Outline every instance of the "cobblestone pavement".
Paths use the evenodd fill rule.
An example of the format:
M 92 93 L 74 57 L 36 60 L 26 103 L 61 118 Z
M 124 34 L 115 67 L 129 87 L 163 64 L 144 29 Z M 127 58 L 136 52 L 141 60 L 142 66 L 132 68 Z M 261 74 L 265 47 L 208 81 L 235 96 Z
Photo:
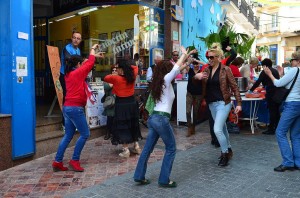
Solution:
M 174 163 L 171 179 L 178 183 L 178 187 L 173 189 L 167 189 L 159 187 L 157 183 L 161 162 L 156 162 L 150 165 L 148 169 L 147 176 L 153 182 L 145 186 L 138 185 L 132 180 L 133 172 L 130 172 L 120 177 L 114 177 L 101 184 L 75 192 L 75 193 L 66 195 L 67 198 L 84 197 L 107 197 L 111 198 L 118 197 L 173 197 L 171 198 L 196 197 L 237 198 L 244 197 L 296 197 L 300 198 L 300 171 L 286 172 L 282 173 L 274 172 L 273 168 L 281 163 L 281 159 L 276 141 L 274 136 L 268 136 L 259 134 L 251 135 L 245 133 L 231 136 L 232 144 L 234 155 L 229 166 L 222 168 L 217 166 L 217 159 L 220 154 L 220 150 L 212 147 L 208 141 L 190 149 L 184 150 L 178 152 Z
M 119 197 L 231 197 L 300 197 L 300 171 L 278 173 L 273 171 L 274 167 L 279 165 L 281 161 L 278 147 L 274 136 L 267 136 L 260 133 L 251 134 L 249 129 L 242 130 L 240 134 L 231 134 L 231 141 L 234 154 L 229 166 L 222 168 L 217 166 L 220 149 L 211 145 L 208 127 L 208 123 L 204 122 L 196 127 L 196 135 L 186 139 L 185 135 L 187 128 L 183 126 L 174 126 L 178 150 L 174 164 L 171 179 L 178 183 L 178 188 L 168 189 L 158 187 L 157 181 L 164 149 L 163 142 L 159 142 L 150 158 L 148 167 L 147 178 L 151 179 L 152 183 L 146 186 L 136 185 L 132 178 L 138 157 L 136 154 L 125 160 L 117 156 L 122 148 L 111 145 L 109 141 L 104 141 L 102 137 L 87 142 L 82 154 L 82 166 L 86 169 L 82 174 L 70 171 L 64 172 L 53 172 L 51 166 L 54 154 L 14 167 L 5 171 L 0 172 L 0 197 L 71 197 L 106 197 L 110 198 Z M 65 156 L 65 164 L 70 159 L 73 148 L 69 148 Z M 147 137 L 147 130 L 143 127 L 143 137 Z M 145 140 L 140 143 L 144 144 Z
M 130 158 L 126 159 L 119 157 L 118 154 L 121 150 L 121 146 L 117 146 L 111 145 L 110 141 L 105 140 L 101 137 L 87 142 L 81 156 L 81 164 L 85 169 L 84 173 L 72 172 L 74 171 L 58 172 L 53 172 L 51 165 L 55 153 L 26 163 L 0 172 L 0 197 L 8 198 L 23 197 L 39 197 L 37 198 L 52 197 L 59 198 L 69 193 L 75 192 L 82 189 L 103 183 L 108 179 L 114 177 L 118 177 L 135 169 L 138 158 L 138 155 L 131 155 Z M 177 144 L 178 151 L 186 150 L 211 140 L 207 128 L 207 123 L 204 123 L 197 126 L 198 131 L 195 136 L 187 138 L 185 136 L 187 128 L 183 126 L 176 126 L 174 123 L 174 128 Z M 163 144 L 160 140 L 149 160 L 149 163 L 153 163 L 162 159 L 164 149 Z M 73 147 L 66 149 L 64 161 L 66 165 L 72 156 Z M 147 129 L 141 125 L 143 138 L 147 136 Z M 145 139 L 141 141 L 141 147 L 145 143 Z

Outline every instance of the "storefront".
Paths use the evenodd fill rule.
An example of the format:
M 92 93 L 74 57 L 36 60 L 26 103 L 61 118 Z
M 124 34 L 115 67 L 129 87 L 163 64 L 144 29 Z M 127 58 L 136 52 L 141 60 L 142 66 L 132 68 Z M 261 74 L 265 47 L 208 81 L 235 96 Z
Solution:
M 133 59 L 134 54 L 139 53 L 144 71 L 152 64 L 156 54 L 161 54 L 163 57 L 164 39 L 164 18 L 163 1 L 126 1 L 126 3 L 123 1 L 102 1 L 90 0 L 89 2 L 81 1 L 76 6 L 80 8 L 70 12 L 65 13 L 49 19 L 49 45 L 58 47 L 60 52 L 66 44 L 70 43 L 72 31 L 76 30 L 82 33 L 82 40 L 80 46 L 82 55 L 87 56 L 92 45 L 96 43 L 101 44 L 101 49 L 105 54 L 105 58 L 101 60 L 97 60 L 92 76 L 93 80 L 102 78 L 111 71 L 111 67 L 121 58 Z M 73 4 L 66 5 L 71 1 L 66 2 L 58 0 L 54 12 L 59 13 L 72 9 Z

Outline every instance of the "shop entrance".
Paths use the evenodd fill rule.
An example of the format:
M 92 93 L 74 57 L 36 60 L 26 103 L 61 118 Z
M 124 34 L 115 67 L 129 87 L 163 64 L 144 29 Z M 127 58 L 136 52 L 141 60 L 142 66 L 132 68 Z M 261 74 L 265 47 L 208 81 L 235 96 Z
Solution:
M 139 54 L 140 80 L 142 81 L 139 85 L 145 81 L 147 68 L 153 63 L 154 56 L 158 53 L 163 57 L 164 35 L 164 11 L 159 8 L 136 4 L 117 5 L 93 6 L 77 10 L 58 16 L 52 18 L 34 19 L 35 33 L 35 70 L 37 109 L 37 126 L 52 122 L 56 125 L 56 130 L 59 130 L 61 126 L 61 114 L 58 103 L 55 98 L 55 90 L 46 50 L 47 44 L 58 47 L 60 54 L 65 45 L 71 42 L 72 32 L 75 30 L 81 32 L 82 38 L 79 48 L 82 56 L 87 57 L 91 46 L 96 43 L 101 44 L 101 49 L 105 54 L 105 59 L 97 60 L 89 79 L 91 83 L 101 81 L 105 76 L 111 72 L 111 68 L 115 65 L 118 59 L 133 59 L 134 54 Z

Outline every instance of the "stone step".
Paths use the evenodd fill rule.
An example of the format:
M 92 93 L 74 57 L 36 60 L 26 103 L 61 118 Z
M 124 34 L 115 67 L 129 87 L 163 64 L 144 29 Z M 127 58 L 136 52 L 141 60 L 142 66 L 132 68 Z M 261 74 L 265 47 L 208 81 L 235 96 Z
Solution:
M 50 131 L 42 133 L 36 133 L 36 152 L 34 156 L 34 160 L 35 159 L 54 153 L 58 152 L 57 151 L 58 146 L 64 134 L 62 130 L 53 130 L 55 131 Z M 91 134 L 89 140 L 103 136 L 105 132 L 106 131 L 104 127 L 98 127 L 100 128 L 95 128 L 90 130 Z M 70 148 L 70 146 L 74 146 L 79 136 L 79 132 L 76 132 L 72 140 L 69 145 Z
M 36 126 L 36 135 L 38 134 L 51 132 L 54 131 L 60 131 L 58 130 L 62 131 L 62 126 L 61 121 L 55 121 L 57 122 L 48 123 L 40 124 Z

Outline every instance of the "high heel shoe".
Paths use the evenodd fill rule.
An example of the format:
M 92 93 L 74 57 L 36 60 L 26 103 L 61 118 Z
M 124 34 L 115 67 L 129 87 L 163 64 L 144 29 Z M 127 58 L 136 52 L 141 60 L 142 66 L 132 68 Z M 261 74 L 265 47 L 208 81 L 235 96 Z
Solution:
M 59 162 L 53 161 L 52 166 L 54 172 L 61 171 L 66 171 L 69 169 L 66 167 L 64 167 L 62 162 Z
M 70 160 L 69 165 L 72 167 L 73 171 L 78 172 L 83 172 L 84 170 L 85 169 L 81 167 L 80 164 L 79 160 Z

